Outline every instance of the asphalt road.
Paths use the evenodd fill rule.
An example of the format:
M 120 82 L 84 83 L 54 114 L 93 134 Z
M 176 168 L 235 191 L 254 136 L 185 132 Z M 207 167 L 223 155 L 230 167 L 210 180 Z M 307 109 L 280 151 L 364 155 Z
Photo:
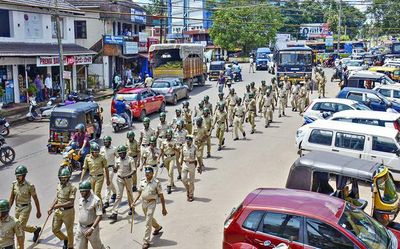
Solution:
M 274 121 L 269 128 L 264 128 L 264 122 L 260 117 L 256 118 L 256 134 L 250 134 L 250 124 L 245 124 L 247 140 L 233 141 L 231 130 L 225 135 L 226 139 L 225 146 L 222 151 L 217 151 L 217 140 L 213 137 L 212 157 L 205 160 L 206 171 L 202 175 L 196 174 L 195 195 L 195 201 L 191 203 L 187 202 L 184 188 L 181 182 L 177 182 L 177 190 L 170 195 L 165 194 L 167 204 L 168 216 L 161 216 L 161 205 L 157 206 L 155 217 L 163 227 L 163 233 L 152 239 L 152 247 L 184 249 L 193 248 L 221 248 L 224 220 L 234 206 L 239 205 L 246 195 L 253 190 L 260 187 L 284 187 L 290 166 L 297 158 L 294 138 L 296 130 L 302 123 L 302 119 L 298 113 L 293 113 L 289 107 L 286 111 L 287 117 L 278 118 L 277 110 L 274 114 Z M 46 217 L 46 212 L 55 195 L 55 189 L 58 182 L 57 172 L 62 155 L 52 155 L 47 153 L 48 122 L 35 122 L 11 128 L 11 136 L 7 139 L 7 143 L 15 148 L 17 154 L 15 164 L 6 167 L 0 166 L 0 198 L 8 198 L 11 182 L 15 179 L 14 172 L 16 166 L 22 164 L 27 166 L 29 173 L 27 177 L 28 181 L 35 184 L 41 204 L 43 217 L 38 221 L 35 217 L 35 207 L 32 211 L 30 224 L 42 225 Z M 140 248 L 144 232 L 144 218 L 140 206 L 136 209 L 139 214 L 135 216 L 133 234 L 130 234 L 130 218 L 127 214 L 127 205 L 125 201 L 118 222 L 111 224 L 106 215 L 101 223 L 101 236 L 104 244 L 113 248 Z M 261 80 L 265 80 L 269 83 L 272 76 L 265 71 L 258 71 L 254 73 L 248 73 L 248 66 L 244 65 L 244 82 L 233 84 L 239 96 L 243 96 L 245 85 L 254 80 L 259 87 Z M 216 82 L 212 81 L 203 87 L 196 87 L 191 95 L 190 102 L 192 108 L 206 95 L 209 95 L 214 107 L 217 99 L 217 91 Z M 126 131 L 115 134 L 110 124 L 110 99 L 99 102 L 105 111 L 105 127 L 103 135 L 112 135 L 114 147 L 125 142 Z M 41 243 L 37 248 L 61 248 L 61 243 L 51 232 L 50 221 L 43 232 Z M 327 96 L 334 96 L 337 92 L 337 83 L 327 83 Z M 175 106 L 167 106 L 167 121 L 171 120 L 174 114 Z M 155 128 L 158 123 L 158 114 L 153 114 L 151 126 Z M 137 121 L 134 125 L 134 133 L 138 134 L 143 125 Z M 165 189 L 167 174 L 165 170 L 161 175 L 163 189 Z M 29 234 L 26 239 L 26 247 L 33 245 Z M 79 177 L 75 172 L 71 180 L 77 184 Z

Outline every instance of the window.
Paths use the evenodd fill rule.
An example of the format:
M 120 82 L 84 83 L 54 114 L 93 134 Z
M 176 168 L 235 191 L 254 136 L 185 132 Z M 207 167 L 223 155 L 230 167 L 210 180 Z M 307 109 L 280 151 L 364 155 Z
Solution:
M 75 38 L 78 39 L 85 39 L 87 38 L 87 34 L 86 21 L 75 21 L 74 24 L 75 34 Z
M 179 86 L 180 86 L 180 82 L 178 81 L 173 81 L 172 85 L 176 87 Z
M 301 221 L 301 218 L 296 216 L 284 214 L 276 213 L 267 213 L 263 219 L 262 225 L 259 230 L 261 232 L 289 240 L 293 238 L 293 241 L 299 241 L 299 233 Z
M 52 28 L 52 38 L 57 38 L 57 31 L 56 22 L 56 18 L 52 16 L 51 18 Z M 61 37 L 63 40 L 64 36 L 64 19 L 62 18 L 60 18 L 60 29 Z
M 381 152 L 392 153 L 396 153 L 398 149 L 398 148 L 394 142 L 393 139 L 381 137 L 376 137 L 374 136 L 372 140 L 372 150 Z
M 362 93 L 349 92 L 347 96 L 347 98 L 353 100 L 357 101 L 361 101 L 363 100 L 362 95 Z
M 255 211 L 251 212 L 244 222 L 242 226 L 243 227 L 250 230 L 255 231 L 256 231 L 265 212 L 263 211 Z
M 391 97 L 391 90 L 387 89 L 380 89 L 378 90 L 380 94 L 381 93 L 383 96 L 387 97 Z
M 323 145 L 327 145 L 327 146 L 331 145 L 332 141 L 333 133 L 332 131 L 328 131 L 316 129 L 314 129 L 311 133 L 308 141 L 311 143 L 319 144 Z
M 336 104 L 335 112 L 338 112 L 346 110 L 351 110 L 352 108 L 347 105 L 341 104 Z
M 376 95 L 371 93 L 367 93 L 366 95 L 366 99 L 369 99 L 373 102 L 381 102 L 381 99 L 377 96 Z
M 0 24 L 1 22 L 0 29 L 0 37 L 11 37 L 10 23 L 9 16 L 9 12 L 8 10 L 4 10 L 0 9 Z
M 364 147 L 365 140 L 365 136 L 356 135 L 352 134 L 337 132 L 336 134 L 335 145 L 336 147 L 341 148 L 349 149 L 354 150 L 363 151 Z
M 393 98 L 400 98 L 400 91 L 396 90 L 393 90 Z
M 326 111 L 331 112 L 335 112 L 335 110 L 334 103 L 324 102 L 319 102 L 321 103 L 317 103 L 313 106 L 312 110 Z
M 353 249 L 355 248 L 351 241 L 348 238 L 338 231 L 330 226 L 321 222 L 309 219 L 307 221 L 307 233 L 308 241 L 307 245 L 312 246 L 317 248 L 330 249 L 338 249 L 336 248 L 345 249 Z

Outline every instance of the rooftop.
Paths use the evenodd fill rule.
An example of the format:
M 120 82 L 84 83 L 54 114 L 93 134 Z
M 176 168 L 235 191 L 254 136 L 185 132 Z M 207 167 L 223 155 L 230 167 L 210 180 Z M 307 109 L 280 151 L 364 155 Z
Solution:
M 59 9 L 64 10 L 75 11 L 80 12 L 79 8 L 64 0 L 28 0 L 30 1 L 24 0 L 0 0 L 0 3 L 5 3 L 16 5 L 24 6 L 28 6 L 40 8 L 54 8 L 58 7 Z M 88 2 L 86 1 L 80 1 L 83 2 Z M 57 6 L 56 4 L 57 1 Z
M 58 45 L 49 43 L 32 43 L 4 42 L 0 42 L 0 55 L 5 57 L 10 56 L 58 56 Z M 64 55 L 82 55 L 97 54 L 92 51 L 78 45 L 74 44 L 63 44 L 63 49 Z

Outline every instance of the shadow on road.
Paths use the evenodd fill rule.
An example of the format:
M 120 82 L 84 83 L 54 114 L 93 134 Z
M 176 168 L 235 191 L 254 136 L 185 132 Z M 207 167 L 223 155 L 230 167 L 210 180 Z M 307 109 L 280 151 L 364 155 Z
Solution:
M 176 246 L 177 244 L 177 242 L 175 241 L 164 239 L 159 238 L 161 237 L 163 233 L 161 232 L 159 236 L 155 237 L 153 237 L 151 247 L 165 247 Z
M 212 199 L 201 197 L 195 197 L 194 201 L 200 202 L 207 203 L 211 202 Z

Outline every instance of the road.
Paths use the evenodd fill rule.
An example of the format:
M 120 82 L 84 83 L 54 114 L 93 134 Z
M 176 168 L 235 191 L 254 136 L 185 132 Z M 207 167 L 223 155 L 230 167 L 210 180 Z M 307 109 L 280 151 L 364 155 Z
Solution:
M 277 110 L 274 114 L 274 121 L 269 128 L 264 128 L 264 121 L 256 117 L 256 134 L 250 134 L 250 124 L 245 124 L 247 140 L 233 141 L 232 132 L 227 133 L 225 145 L 222 151 L 217 151 L 217 140 L 213 137 L 212 157 L 205 160 L 206 171 L 202 175 L 196 174 L 195 195 L 195 201 L 191 203 L 187 202 L 184 188 L 181 182 L 176 183 L 178 189 L 170 195 L 166 195 L 168 215 L 164 217 L 161 214 L 161 205 L 157 206 L 155 217 L 163 227 L 163 234 L 152 239 L 152 247 L 184 249 L 193 248 L 221 248 L 224 220 L 234 206 L 238 206 L 247 194 L 258 187 L 284 187 L 290 166 L 297 158 L 296 149 L 294 143 L 295 132 L 302 122 L 302 118 L 288 107 L 286 111 L 287 117 L 277 118 Z M 35 211 L 34 207 L 31 215 L 30 224 L 42 225 L 46 217 L 46 212 L 55 195 L 55 189 L 58 182 L 57 172 L 61 159 L 60 155 L 47 154 L 48 122 L 36 122 L 11 128 L 11 136 L 6 140 L 17 152 L 15 165 L 0 168 L 0 198 L 8 198 L 11 182 L 15 179 L 14 172 L 16 166 L 22 164 L 27 166 L 29 173 L 26 179 L 35 184 L 41 204 L 43 217 L 39 220 L 34 217 Z M 112 225 L 105 215 L 101 225 L 101 236 L 104 244 L 113 248 L 140 248 L 144 232 L 143 212 L 138 208 L 138 213 L 135 217 L 133 233 L 131 235 L 126 201 L 118 221 Z M 272 76 L 265 71 L 258 71 L 254 73 L 248 73 L 248 66 L 244 64 L 243 77 L 245 81 L 233 85 L 239 96 L 243 96 L 245 85 L 253 81 L 259 86 L 261 80 L 265 80 L 269 83 Z M 190 99 L 190 104 L 193 108 L 205 95 L 209 95 L 214 107 L 217 99 L 216 81 L 212 81 L 204 87 L 195 87 Z M 99 102 L 105 111 L 105 127 L 103 135 L 112 135 L 114 146 L 125 143 L 126 131 L 118 134 L 113 133 L 110 123 L 110 99 Z M 41 242 L 37 248 L 61 248 L 61 242 L 51 234 L 51 221 L 44 230 Z M 337 91 L 337 83 L 328 83 L 327 88 L 327 96 L 334 96 Z M 171 120 L 174 114 L 175 106 L 167 106 L 167 121 Z M 152 121 L 150 126 L 155 127 L 158 123 L 158 114 L 150 115 Z M 166 180 L 167 174 L 165 170 L 161 175 L 162 187 L 166 189 Z M 135 132 L 137 136 L 142 127 L 141 123 L 135 122 Z M 33 245 L 29 234 L 26 239 L 26 247 Z M 79 177 L 76 173 L 72 178 L 73 183 L 78 183 Z

